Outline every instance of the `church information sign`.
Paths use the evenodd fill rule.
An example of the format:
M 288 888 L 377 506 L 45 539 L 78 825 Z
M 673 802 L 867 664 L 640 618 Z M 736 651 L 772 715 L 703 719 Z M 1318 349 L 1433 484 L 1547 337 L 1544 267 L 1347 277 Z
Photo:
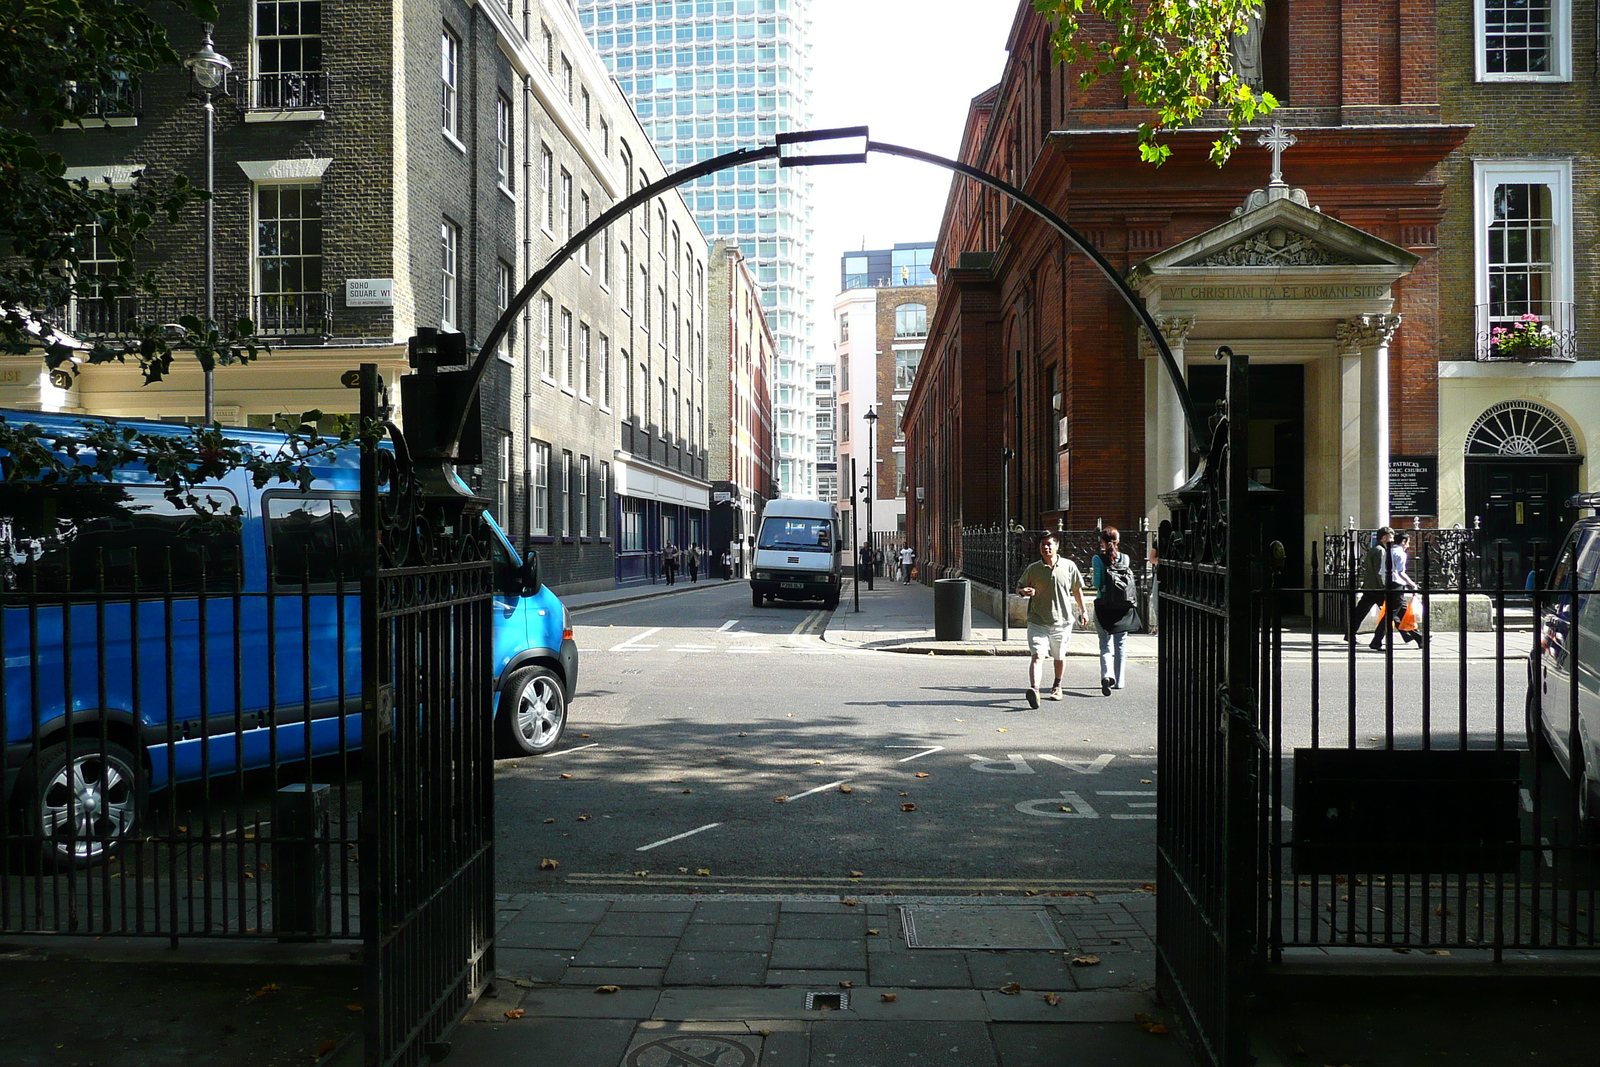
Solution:
M 1438 456 L 1425 455 L 1421 456 L 1398 456 L 1390 458 L 1390 511 L 1392 515 L 1435 517 L 1438 512 Z

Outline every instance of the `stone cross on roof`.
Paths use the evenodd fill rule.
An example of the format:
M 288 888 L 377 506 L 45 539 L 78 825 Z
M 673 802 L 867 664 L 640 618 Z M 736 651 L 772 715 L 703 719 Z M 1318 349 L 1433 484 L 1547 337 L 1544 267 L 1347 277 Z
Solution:
M 1278 121 L 1275 121 L 1269 131 L 1261 135 L 1257 140 L 1258 144 L 1269 149 L 1272 153 L 1272 168 L 1269 181 L 1270 185 L 1285 185 L 1282 175 L 1281 158 L 1283 151 L 1297 143 L 1297 139 L 1293 134 L 1286 132 Z

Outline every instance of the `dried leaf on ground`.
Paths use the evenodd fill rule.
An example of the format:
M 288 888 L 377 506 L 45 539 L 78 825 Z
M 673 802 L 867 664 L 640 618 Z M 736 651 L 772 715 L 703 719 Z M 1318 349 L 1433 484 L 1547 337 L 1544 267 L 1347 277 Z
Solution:
M 746 737 L 748 733 L 744 732 L 740 732 L 736 735 L 739 737 Z
M 1005 728 L 997 728 L 997 732 L 1009 732 L 1009 728 Z
M 591 735 L 587 733 L 584 733 L 579 735 L 581 739 L 588 739 Z
M 281 986 L 275 983 L 269 983 L 261 987 L 256 991 L 255 996 L 259 997 L 274 992 L 281 991 Z
M 846 906 L 857 906 L 860 902 L 854 898 L 848 898 L 841 900 L 841 903 Z
M 1156 886 L 1151 883 L 1144 883 L 1141 887 L 1141 891 L 1156 892 Z
M 868 936 L 876 936 L 880 934 L 881 930 L 878 928 L 870 928 L 866 931 Z
M 1059 994 L 1054 992 L 1050 992 L 1043 995 L 1043 1001 L 1048 1005 L 1053 1007 L 1059 1005 L 1061 998 Z
M 711 873 L 711 870 L 707 868 L 701 868 L 696 870 L 696 876 L 709 877 Z
M 901 807 L 904 812 L 916 811 L 916 805 L 913 803 L 904 803 Z
M 601 985 L 594 990 L 598 994 L 614 994 L 620 991 L 620 987 L 616 985 Z
M 999 992 L 1008 995 L 1019 995 L 1023 988 L 1019 982 L 1011 982 L 999 988 Z
M 553 870 L 557 869 L 559 865 L 558 861 L 552 858 L 544 858 L 540 860 L 539 870 Z
M 883 993 L 881 996 L 881 1001 L 887 1003 L 895 1002 L 897 999 L 897 994 L 891 993 Z
M 1083 955 L 1072 957 L 1070 962 L 1075 966 L 1085 967 L 1098 965 L 1101 961 L 1096 955 Z
M 331 1039 L 320 1042 L 313 1050 L 313 1057 L 319 1059 L 333 1051 L 337 1046 L 338 1042 Z
M 348 1012 L 356 1013 L 360 1013 L 364 1011 L 364 1005 L 357 1003 L 350 1003 L 345 1006 Z
M 649 872 L 648 870 L 639 870 L 632 872 L 636 877 L 643 878 L 648 876 Z
M 774 803 L 784 803 L 789 799 L 787 795 L 782 795 L 774 798 Z
M 1141 784 L 1152 784 L 1152 779 L 1143 778 L 1139 780 Z
M 864 876 L 862 871 L 858 870 L 851 870 L 848 875 L 852 878 L 860 878 Z
M 841 784 L 838 791 L 845 794 L 849 794 L 853 792 L 852 787 L 846 784 Z
M 572 778 L 572 774 L 568 773 L 563 773 L 559 775 L 560 779 L 566 780 Z
M 853 981 L 845 980 L 838 983 L 840 987 L 846 989 L 853 988 L 854 984 Z
M 691 794 L 693 790 L 685 788 L 687 789 L 681 790 L 682 794 Z
M 915 776 L 918 778 L 927 778 L 931 775 L 927 772 L 917 772 Z
M 517 1008 L 505 1011 L 504 1016 L 508 1019 L 518 1019 L 523 1018 L 526 1014 L 526 1009 Z
M 553 824 L 556 820 L 553 818 L 546 818 L 544 821 L 545 824 Z
M 582 814 L 577 817 L 577 821 L 588 821 L 593 817 L 588 814 Z

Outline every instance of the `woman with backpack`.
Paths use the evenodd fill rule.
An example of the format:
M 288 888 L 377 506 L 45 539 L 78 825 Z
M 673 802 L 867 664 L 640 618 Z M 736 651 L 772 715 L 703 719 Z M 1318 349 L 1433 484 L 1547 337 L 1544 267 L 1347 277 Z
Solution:
M 1100 652 L 1101 694 L 1108 696 L 1113 688 L 1122 689 L 1125 685 L 1125 636 L 1128 631 L 1138 628 L 1140 621 L 1135 610 L 1133 574 L 1129 557 L 1119 550 L 1120 532 L 1115 526 L 1104 526 L 1100 535 L 1101 550 L 1092 559 L 1092 582 L 1096 591 L 1094 612 Z

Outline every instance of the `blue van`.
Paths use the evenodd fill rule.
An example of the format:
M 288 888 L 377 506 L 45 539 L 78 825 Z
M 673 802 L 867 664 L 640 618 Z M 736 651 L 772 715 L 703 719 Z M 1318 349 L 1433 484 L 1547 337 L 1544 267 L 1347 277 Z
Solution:
M 43 839 L 47 860 L 67 867 L 104 858 L 135 833 L 147 791 L 360 747 L 359 451 L 352 446 L 313 463 L 311 485 L 255 484 L 242 469 L 199 489 L 209 505 L 241 515 L 238 524 L 201 523 L 193 510 L 168 500 L 161 485 L 141 468 L 115 469 L 110 479 L 56 484 L 0 479 L 0 700 L 4 701 L 4 797 L 10 830 Z M 496 755 L 517 756 L 549 751 L 560 740 L 577 680 L 577 652 L 564 606 L 539 580 L 536 554 L 525 563 L 490 515 L 483 515 L 495 574 L 493 657 Z M 0 418 L 67 434 L 99 420 L 0 410 Z M 229 429 L 228 437 L 276 455 L 286 439 L 276 433 Z M 185 434 L 187 427 L 118 421 L 152 434 Z

